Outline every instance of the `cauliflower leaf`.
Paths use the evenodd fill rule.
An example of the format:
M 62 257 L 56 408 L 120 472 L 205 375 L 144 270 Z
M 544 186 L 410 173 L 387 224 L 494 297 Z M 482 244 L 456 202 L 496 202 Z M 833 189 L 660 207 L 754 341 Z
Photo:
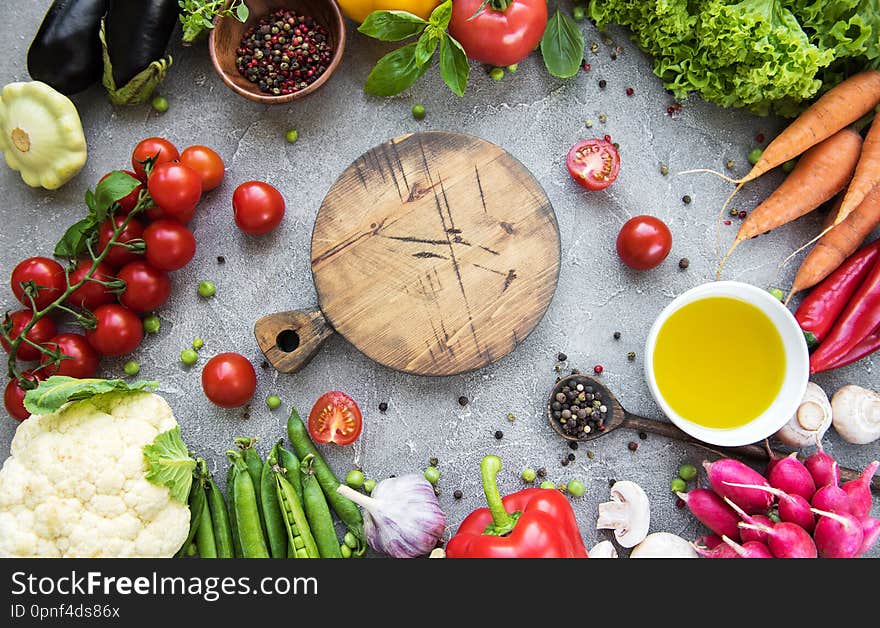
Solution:
M 122 380 L 88 379 L 80 379 L 64 376 L 53 376 L 41 382 L 35 389 L 27 391 L 24 401 L 25 408 L 32 414 L 38 415 L 49 414 L 58 410 L 67 402 L 86 399 L 99 394 L 117 391 L 132 391 L 153 390 L 159 386 L 158 382 L 148 381 L 129 383 Z
M 151 483 L 168 488 L 172 498 L 184 504 L 188 502 L 196 461 L 190 456 L 186 446 L 181 438 L 179 425 L 158 435 L 152 443 L 145 446 L 143 452 L 149 468 L 144 477 Z

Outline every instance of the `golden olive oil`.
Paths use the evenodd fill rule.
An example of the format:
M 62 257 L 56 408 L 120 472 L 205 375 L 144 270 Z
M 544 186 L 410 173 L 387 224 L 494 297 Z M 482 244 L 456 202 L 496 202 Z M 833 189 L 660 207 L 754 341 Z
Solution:
M 659 331 L 653 357 L 653 368 L 658 388 L 663 398 L 678 415 L 705 428 L 726 429 L 744 425 L 764 412 L 780 392 L 786 367 L 786 357 L 781 336 L 768 316 L 752 304 L 738 299 L 726 297 L 709 297 L 686 304 L 668 318 Z

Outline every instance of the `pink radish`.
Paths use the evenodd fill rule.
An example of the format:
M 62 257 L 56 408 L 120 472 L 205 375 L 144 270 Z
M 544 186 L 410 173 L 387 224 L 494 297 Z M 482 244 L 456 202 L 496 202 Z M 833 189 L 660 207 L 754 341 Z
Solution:
M 811 536 L 802 528 L 795 524 L 787 522 L 781 522 L 771 528 L 766 526 L 753 526 L 749 524 L 743 524 L 742 527 L 748 529 L 756 527 L 761 528 L 768 536 L 768 546 L 775 558 L 817 558 L 817 548 Z
M 784 522 L 793 523 L 811 533 L 815 525 L 815 519 L 809 502 L 803 497 L 797 494 L 789 494 L 781 490 L 771 487 L 764 487 L 756 485 L 741 485 L 729 483 L 732 486 L 745 489 L 752 489 L 765 491 L 779 499 L 778 509 L 779 511 L 779 518 Z
M 875 460 L 867 466 L 861 475 L 857 479 L 845 483 L 842 487 L 849 497 L 850 512 L 857 517 L 865 517 L 869 515 L 872 504 L 872 497 L 870 484 L 873 476 L 877 469 L 880 465 L 880 461 Z
M 775 466 L 783 459 L 776 456 L 774 451 L 769 447 L 769 442 L 765 440 L 765 446 L 768 456 L 768 462 L 765 471 L 765 476 L 769 476 Z
M 743 543 L 751 541 L 756 541 L 766 544 L 767 540 L 767 534 L 759 529 L 755 529 L 743 528 L 743 522 L 754 525 L 761 525 L 769 527 L 773 527 L 775 524 L 768 516 L 759 514 L 749 515 L 728 499 L 724 497 L 724 501 L 741 517 L 742 522 L 737 525 L 740 527 L 740 537 Z
M 835 512 L 850 513 L 849 495 L 841 488 L 836 484 L 829 484 L 818 489 L 811 500 L 812 507 L 822 510 Z
M 704 535 L 697 538 L 694 542 L 695 544 L 705 548 L 712 549 L 716 547 L 723 542 L 720 536 L 713 534 Z
M 805 459 L 804 464 L 812 477 L 816 487 L 820 487 L 831 484 L 835 486 L 839 485 L 840 476 L 838 463 L 829 455 L 825 453 L 821 445 L 820 441 L 818 451 Z
M 726 545 L 733 549 L 740 558 L 773 558 L 772 554 L 764 543 L 753 541 L 749 541 L 741 545 L 726 536 L 722 536 L 722 539 Z
M 687 493 L 677 493 L 678 497 L 684 501 L 693 515 L 708 528 L 719 535 L 726 535 L 736 540 L 740 539 L 740 532 L 738 526 L 740 519 L 734 511 L 712 490 L 701 488 L 695 488 Z
M 718 545 L 710 549 L 705 547 L 699 546 L 693 543 L 691 545 L 699 555 L 705 558 L 717 558 L 721 559 L 734 558 L 740 558 L 740 555 L 730 546 L 722 542 Z
M 876 519 L 869 517 L 860 518 L 860 522 L 863 532 L 863 542 L 858 554 L 859 557 L 867 553 L 874 545 L 880 535 L 880 519 Z
M 816 490 L 816 485 L 812 476 L 806 466 L 797 459 L 797 451 L 788 456 L 778 461 L 769 472 L 767 476 L 768 483 L 773 487 L 790 494 L 796 494 L 801 496 L 809 502 Z
M 858 519 L 852 515 L 846 513 L 842 514 L 819 510 L 813 511 L 820 516 L 814 532 L 814 537 L 819 555 L 824 558 L 852 558 L 858 556 L 864 542 L 864 535 L 862 527 Z
M 757 471 L 734 459 L 725 458 L 712 463 L 704 461 L 703 465 L 706 470 L 710 485 L 719 496 L 728 498 L 749 514 L 764 513 L 769 509 L 773 501 L 772 496 L 764 491 L 751 488 L 738 488 L 729 484 L 756 485 L 762 487 L 771 488 L 764 478 Z

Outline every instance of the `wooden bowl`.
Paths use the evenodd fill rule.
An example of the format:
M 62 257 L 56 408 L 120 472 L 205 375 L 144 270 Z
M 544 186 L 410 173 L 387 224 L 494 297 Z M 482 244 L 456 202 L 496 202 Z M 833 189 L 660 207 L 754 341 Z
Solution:
M 232 17 L 219 17 L 209 35 L 209 50 L 214 69 L 228 87 L 239 95 L 252 101 L 268 104 L 278 104 L 287 103 L 312 94 L 327 82 L 341 61 L 344 51 L 346 36 L 345 20 L 335 0 L 245 0 L 250 12 L 245 24 Z M 275 96 L 261 92 L 258 86 L 241 75 L 236 66 L 236 51 L 246 30 L 258 23 L 261 18 L 277 9 L 289 9 L 313 18 L 327 29 L 333 53 L 326 71 L 315 81 L 305 88 L 289 94 Z

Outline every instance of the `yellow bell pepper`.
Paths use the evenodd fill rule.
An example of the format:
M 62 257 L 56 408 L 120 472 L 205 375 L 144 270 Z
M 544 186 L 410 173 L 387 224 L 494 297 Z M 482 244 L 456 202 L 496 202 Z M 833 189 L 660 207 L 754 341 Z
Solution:
M 424 19 L 428 18 L 433 10 L 443 0 L 338 0 L 338 4 L 346 16 L 359 23 L 363 22 L 371 12 L 381 10 L 400 10 L 412 13 Z

